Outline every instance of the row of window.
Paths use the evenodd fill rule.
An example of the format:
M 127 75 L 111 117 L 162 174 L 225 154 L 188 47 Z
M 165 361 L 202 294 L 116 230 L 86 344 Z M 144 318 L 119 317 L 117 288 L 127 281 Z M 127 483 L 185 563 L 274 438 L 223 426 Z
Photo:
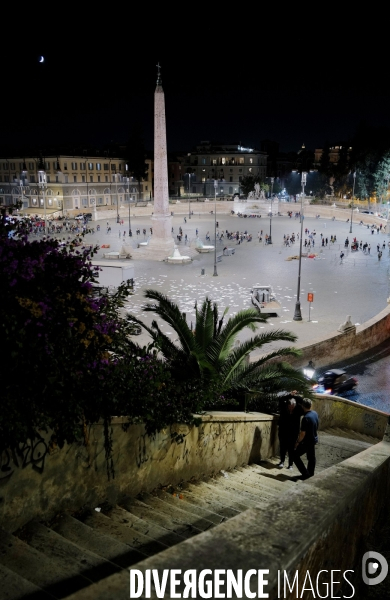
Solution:
M 116 172 L 117 170 L 121 171 L 123 164 L 118 165 L 114 163 L 105 163 L 79 162 L 81 163 L 71 162 L 71 170 L 77 170 L 79 165 L 80 170 L 91 170 L 101 171 L 102 170 Z M 22 162 L 17 163 L 13 162 L 2 162 L 0 165 L 0 169 L 4 171 L 16 171 L 16 164 L 18 164 L 19 171 L 22 172 L 26 166 L 29 171 L 36 171 L 38 168 L 38 162 L 29 162 L 26 164 Z M 56 161 L 54 162 L 44 162 L 44 167 L 46 171 L 54 170 L 58 172 L 60 164 Z M 68 170 L 68 162 L 63 162 L 63 170 Z
M 229 158 L 225 157 L 221 157 L 208 159 L 203 157 L 200 162 L 201 165 L 213 164 L 214 165 L 232 165 L 255 164 L 266 164 L 266 160 L 262 157 L 258 157 L 256 163 L 256 158 L 251 157 L 247 157 L 245 162 L 245 157 Z M 197 158 L 195 158 L 196 164 L 197 162 Z
M 73 171 L 78 169 L 78 163 L 80 170 L 86 170 L 87 165 L 89 170 L 93 170 L 102 171 L 102 163 L 98 162 L 98 163 L 87 162 L 89 163 L 81 162 L 79 163 L 75 162 L 71 162 L 71 168 Z M 112 172 L 116 172 L 117 168 L 120 172 L 122 168 L 122 164 L 117 165 L 114 163 L 108 164 L 110 163 L 103 163 L 103 170 L 107 171 L 111 169 Z M 63 166 L 63 170 L 68 170 L 68 163 L 64 161 Z
M 60 176 L 55 174 L 55 179 L 51 180 L 51 176 L 47 174 L 46 179 L 46 183 L 60 183 Z M 30 174 L 28 180 L 24 180 L 23 185 L 28 185 L 28 183 L 36 183 L 35 175 Z M 89 178 L 89 182 L 102 182 L 100 175 L 97 175 L 97 181 L 96 176 L 90 175 Z M 10 177 L 7 173 L 7 175 L 0 175 L 0 182 L 10 182 Z M 19 184 L 20 181 L 16 174 L 12 174 L 11 176 L 14 184 L 15 183 Z M 118 181 L 123 181 L 123 177 L 115 174 L 112 174 L 112 182 L 115 183 L 116 181 L 116 177 L 120 177 Z M 69 183 L 69 175 L 64 174 L 64 183 Z M 81 182 L 86 184 L 86 175 L 81 175 Z M 77 175 L 73 175 L 73 182 L 77 182 L 76 183 L 80 180 Z M 109 182 L 109 176 L 105 174 L 104 178 L 104 182 Z

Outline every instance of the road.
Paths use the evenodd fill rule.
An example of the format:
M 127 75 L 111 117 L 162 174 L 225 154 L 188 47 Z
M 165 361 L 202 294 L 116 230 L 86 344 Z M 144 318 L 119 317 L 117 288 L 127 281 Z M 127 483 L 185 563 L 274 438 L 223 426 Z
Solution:
M 345 368 L 348 374 L 355 376 L 358 380 L 358 387 L 354 391 L 343 394 L 343 397 L 357 402 L 383 411 L 390 414 L 390 343 L 386 342 L 357 357 L 342 362 L 329 365 L 328 368 Z M 327 369 L 321 369 L 321 373 Z

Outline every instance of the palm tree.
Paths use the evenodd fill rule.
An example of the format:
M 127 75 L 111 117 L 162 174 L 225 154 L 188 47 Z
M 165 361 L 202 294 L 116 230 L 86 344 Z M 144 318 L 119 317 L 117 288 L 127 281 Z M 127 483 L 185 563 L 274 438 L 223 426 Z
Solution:
M 158 350 L 178 381 L 191 379 L 202 380 L 205 389 L 212 384 L 216 384 L 220 395 L 232 397 L 248 392 L 253 399 L 257 399 L 260 393 L 268 398 L 282 391 L 294 390 L 308 394 L 310 386 L 302 373 L 280 360 L 286 356 L 298 356 L 300 351 L 292 347 L 285 347 L 270 352 L 249 363 L 249 355 L 253 350 L 261 348 L 270 343 L 280 341 L 295 342 L 297 338 L 295 334 L 279 329 L 255 335 L 241 344 L 237 339 L 238 334 L 247 327 L 255 333 L 257 324 L 267 322 L 266 316 L 251 308 L 242 310 L 225 322 L 225 318 L 228 308 L 219 316 L 217 304 L 206 297 L 200 309 L 195 304 L 196 314 L 194 331 L 188 325 L 185 314 L 181 312 L 178 306 L 162 293 L 150 289 L 145 291 L 145 297 L 155 302 L 142 307 L 145 312 L 154 312 L 174 330 L 177 335 L 177 343 L 173 342 L 159 327 L 155 320 L 150 328 L 134 315 L 128 315 L 129 320 L 142 326 L 152 337 L 152 343 Z

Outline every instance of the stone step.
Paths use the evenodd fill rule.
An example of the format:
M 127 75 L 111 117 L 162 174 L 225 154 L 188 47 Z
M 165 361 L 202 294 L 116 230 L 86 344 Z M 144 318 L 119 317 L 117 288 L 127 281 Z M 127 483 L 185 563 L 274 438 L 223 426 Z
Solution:
M 129 527 L 127 524 L 122 524 L 101 513 L 94 513 L 83 518 L 83 522 L 90 527 L 108 536 L 137 550 L 147 556 L 151 556 L 167 548 L 168 544 L 156 540 L 152 537 L 145 535 L 132 526 Z
M 267 493 L 267 490 L 256 490 L 252 487 L 244 484 L 233 478 L 226 478 L 221 476 L 210 480 L 210 483 L 220 490 L 222 488 L 228 492 L 234 492 L 239 494 L 248 501 L 253 502 L 255 506 L 266 503 L 268 503 L 275 498 L 272 494 Z
M 0 564 L 1 600 L 19 600 L 22 598 L 28 598 L 28 600 L 53 600 L 54 596 L 50 595 L 40 588 L 6 567 Z
M 319 437 L 319 442 L 316 448 L 323 447 L 331 447 L 343 449 L 351 452 L 356 454 L 372 446 L 372 444 L 365 441 L 359 440 L 328 434 L 325 434 Z
M 225 520 L 225 518 L 215 513 L 200 506 L 195 507 L 195 506 L 187 502 L 183 502 L 182 498 L 180 498 L 180 494 L 174 495 L 166 491 L 160 490 L 155 490 L 152 495 L 162 500 L 171 507 L 171 511 L 177 508 L 201 517 L 212 523 L 213 525 L 217 525 Z
M 128 499 L 123 504 L 126 510 L 143 520 L 149 523 L 153 523 L 163 528 L 180 536 L 185 539 L 187 539 L 201 532 L 201 530 L 192 525 L 188 522 L 184 521 L 178 517 L 177 519 L 171 514 L 170 516 L 156 510 L 150 506 L 136 499 Z
M 143 533 L 148 537 L 162 542 L 166 546 L 174 546 L 186 539 L 185 537 L 167 529 L 156 522 L 151 521 L 146 518 L 143 519 L 139 516 L 127 510 L 125 503 L 121 506 L 114 506 L 109 510 L 109 515 L 112 520 L 126 525 Z
M 80 570 L 80 566 L 75 569 L 73 564 L 68 564 L 47 556 L 29 545 L 14 535 L 11 534 L 2 529 L 0 532 L 0 564 L 13 572 L 20 577 L 25 579 L 55 598 L 58 599 L 64 598 L 74 592 L 90 585 L 92 581 L 79 574 Z
M 157 511 L 176 521 L 181 523 L 185 526 L 194 527 L 200 531 L 205 531 L 214 526 L 213 522 L 201 517 L 199 514 L 186 510 L 180 506 L 176 506 L 174 514 L 170 505 L 162 499 L 147 493 L 141 493 L 136 497 L 141 501 Z
M 210 510 L 225 519 L 232 518 L 241 512 L 220 502 L 209 495 L 206 496 L 198 494 L 197 491 L 191 491 L 189 487 L 184 484 L 180 484 L 180 487 L 176 488 L 177 493 L 181 494 L 182 498 L 181 502 L 185 502 L 194 506 L 195 510 L 199 508 L 205 508 L 206 510 Z
M 339 437 L 350 439 L 358 440 L 366 442 L 370 444 L 374 444 L 380 441 L 378 438 L 352 430 L 348 430 L 343 428 L 328 428 L 319 434 L 323 433 L 328 434 L 332 434 Z
M 241 467 L 247 470 L 250 469 L 252 473 L 257 473 L 264 476 L 271 480 L 277 485 L 290 486 L 295 485 L 295 483 L 292 479 L 295 473 L 285 469 L 279 469 L 277 466 L 281 460 L 277 459 L 274 463 L 268 463 L 265 467 L 263 463 L 259 464 L 253 464 Z
M 185 539 L 184 537 L 166 529 L 166 528 L 153 522 L 140 518 L 129 511 L 124 506 L 116 506 L 111 508 L 108 515 L 113 521 L 125 525 L 130 528 L 141 533 L 149 538 L 161 541 L 165 546 L 169 547 L 177 544 L 181 542 Z
M 228 490 L 221 484 L 218 488 L 215 481 L 213 484 L 210 480 L 206 482 L 201 482 L 202 487 L 202 491 L 204 491 L 208 494 L 214 493 L 215 498 L 223 500 L 226 504 L 230 505 L 234 502 L 241 512 L 253 507 L 257 506 L 257 503 L 246 495 L 236 490 L 232 489 Z
M 236 480 L 248 486 L 257 491 L 263 489 L 272 496 L 278 496 L 285 488 L 284 484 L 276 479 L 276 475 L 280 473 L 281 469 L 277 469 L 275 475 L 263 473 L 261 474 L 253 470 L 245 471 L 239 468 L 232 470 L 229 474 L 233 480 Z
M 60 514 L 50 526 L 53 530 L 68 540 L 78 545 L 79 547 L 91 552 L 123 568 L 127 568 L 136 563 L 144 559 L 147 555 L 131 547 L 124 543 L 120 542 L 108 535 L 103 534 L 71 516 L 67 514 Z
M 154 556 L 253 507 L 261 510 L 300 483 L 291 479 L 299 472 L 276 468 L 280 459 L 275 456 L 257 464 L 243 465 L 202 480 L 187 482 L 148 493 L 142 492 L 135 498 L 127 498 L 118 506 L 103 506 L 101 512 L 89 510 L 74 516 L 67 514 L 57 516 L 49 526 L 32 521 L 14 535 L 0 531 L 0 577 L 9 584 L 0 594 L 1 600 L 15 600 L 27 596 L 31 600 L 66 598 L 70 600 L 116 599 L 119 592 L 128 589 L 128 569 L 144 562 Z M 335 428 L 320 433 L 320 441 L 316 448 L 317 463 L 316 472 L 338 463 L 371 446 L 366 436 L 353 436 L 351 432 L 340 432 Z
M 252 503 L 244 500 L 239 493 L 230 493 L 222 488 L 216 491 L 215 486 L 209 484 L 208 482 L 203 481 L 201 482 L 189 484 L 189 489 L 194 493 L 209 499 L 214 500 L 227 506 L 232 507 L 240 513 L 252 507 Z
M 243 468 L 237 468 L 231 473 L 240 481 L 248 485 L 252 485 L 256 490 L 261 489 L 265 486 L 272 495 L 277 497 L 289 489 L 289 487 L 285 481 L 281 481 L 274 476 L 267 473 L 260 472 L 253 470 L 248 471 Z M 277 474 L 280 474 L 287 469 L 278 469 Z
M 97 581 L 119 571 L 120 567 L 88 551 L 81 548 L 76 544 L 68 540 L 48 527 L 36 521 L 30 521 L 27 525 L 18 532 L 18 537 L 30 546 L 49 558 L 54 559 L 72 568 L 74 572 L 82 575 L 92 581 Z

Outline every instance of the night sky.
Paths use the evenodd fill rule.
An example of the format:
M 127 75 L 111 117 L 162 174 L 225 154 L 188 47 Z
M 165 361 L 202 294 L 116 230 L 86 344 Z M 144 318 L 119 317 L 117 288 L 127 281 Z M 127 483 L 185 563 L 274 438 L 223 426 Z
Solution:
M 161 64 L 162 82 L 165 95 L 168 151 L 188 151 L 203 139 L 259 148 L 262 138 L 279 142 L 281 151 L 297 151 L 304 142 L 308 149 L 320 148 L 327 140 L 332 144 L 349 141 L 362 120 L 374 125 L 390 127 L 390 112 L 386 38 L 381 32 L 381 19 L 375 24 L 375 36 L 358 36 L 364 23 L 365 31 L 370 27 L 370 15 L 341 17 L 333 12 L 325 17 L 279 6 L 266 15 L 236 4 L 234 12 L 222 4 L 219 11 L 194 5 L 189 13 L 171 12 L 167 5 L 156 14 L 151 3 L 144 9 L 125 8 L 126 13 L 110 11 L 97 15 L 98 8 L 85 16 L 73 11 L 61 13 L 54 4 L 56 19 L 42 22 L 36 11 L 17 24 L 19 45 L 3 49 L 7 57 L 7 68 L 3 65 L 2 117 L 0 123 L 0 144 L 3 148 L 28 146 L 40 150 L 51 145 L 98 146 L 111 142 L 125 143 L 134 123 L 142 126 L 147 150 L 153 150 L 153 97 L 156 81 L 157 61 Z M 46 62 L 38 63 L 42 54 Z

